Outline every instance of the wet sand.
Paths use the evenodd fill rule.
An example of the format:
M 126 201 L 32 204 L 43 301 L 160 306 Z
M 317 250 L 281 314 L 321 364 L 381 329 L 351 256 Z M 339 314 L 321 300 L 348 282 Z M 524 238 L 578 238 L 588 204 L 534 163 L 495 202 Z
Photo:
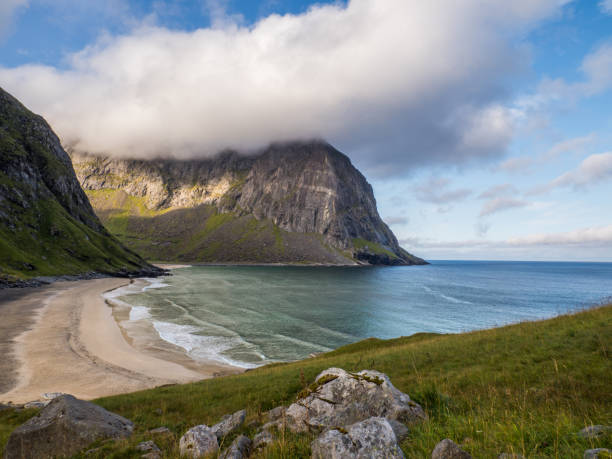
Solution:
M 0 329 L 0 351 L 10 357 L 0 362 L 0 373 L 8 375 L 0 380 L 0 402 L 22 403 L 40 399 L 45 392 L 68 392 L 80 398 L 90 399 L 149 388 L 167 384 L 191 382 L 221 374 L 235 373 L 242 370 L 213 363 L 202 363 L 191 360 L 182 350 L 162 341 L 150 326 L 133 326 L 122 329 L 116 321 L 125 319 L 126 311 L 114 308 L 102 297 L 102 293 L 130 284 L 126 279 L 107 278 L 103 279 L 56 283 L 50 286 L 25 292 L 2 292 L 0 307 L 3 319 Z

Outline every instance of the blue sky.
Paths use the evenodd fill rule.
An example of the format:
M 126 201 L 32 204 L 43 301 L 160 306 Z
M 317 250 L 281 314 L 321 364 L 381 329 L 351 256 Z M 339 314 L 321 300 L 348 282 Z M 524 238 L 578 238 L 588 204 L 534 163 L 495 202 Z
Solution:
M 183 0 L 169 1 L 5 0 L 0 8 L 0 84 L 50 121 L 66 146 L 115 155 L 144 157 L 163 154 L 179 157 L 208 156 L 224 147 L 252 150 L 278 139 L 323 137 L 349 156 L 373 185 L 381 214 L 408 250 L 430 259 L 612 260 L 612 1 L 526 0 L 485 4 L 477 1 L 353 0 L 347 2 Z

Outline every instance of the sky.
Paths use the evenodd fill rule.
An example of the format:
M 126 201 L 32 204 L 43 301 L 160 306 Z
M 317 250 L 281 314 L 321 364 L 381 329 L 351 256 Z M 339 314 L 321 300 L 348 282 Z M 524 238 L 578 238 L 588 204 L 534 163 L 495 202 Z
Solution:
M 584 261 L 612 261 L 612 0 L 523 0 L 487 2 L 480 0 L 349 0 L 343 1 L 269 0 L 2 0 L 0 7 L 0 85 L 49 121 L 66 147 L 121 157 L 207 157 L 230 147 L 250 154 L 274 141 L 323 138 L 347 155 L 373 185 L 380 213 L 407 250 L 426 259 L 474 259 Z

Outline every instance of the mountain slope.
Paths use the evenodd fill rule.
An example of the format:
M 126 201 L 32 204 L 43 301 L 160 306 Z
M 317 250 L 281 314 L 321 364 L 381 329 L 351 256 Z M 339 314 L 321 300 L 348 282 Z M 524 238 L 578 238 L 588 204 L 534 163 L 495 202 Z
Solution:
M 213 159 L 186 161 L 162 159 L 148 161 L 111 159 L 105 157 L 71 153 L 75 170 L 97 213 L 110 231 L 128 246 L 137 250 L 149 259 L 194 262 L 298 262 L 341 264 L 367 263 L 376 264 L 424 264 L 423 260 L 409 254 L 400 247 L 394 235 L 378 215 L 372 189 L 362 174 L 353 166 L 348 158 L 326 143 L 317 141 L 274 144 L 256 156 L 241 156 L 234 152 L 226 152 Z
M 94 271 L 104 273 L 124 275 L 143 271 L 154 273 L 155 269 L 136 254 L 122 246 L 102 225 L 93 210 L 75 175 L 70 159 L 61 146 L 57 137 L 43 118 L 32 113 L 11 95 L 0 89 L 0 284 L 39 276 L 81 274 Z

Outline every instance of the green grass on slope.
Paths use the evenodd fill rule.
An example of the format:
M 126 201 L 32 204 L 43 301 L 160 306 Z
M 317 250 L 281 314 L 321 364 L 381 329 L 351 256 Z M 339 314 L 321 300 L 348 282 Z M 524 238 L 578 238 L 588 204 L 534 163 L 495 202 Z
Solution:
M 223 262 L 288 263 L 313 262 L 345 264 L 352 260 L 324 244 L 318 234 L 291 233 L 281 229 L 268 219 L 259 220 L 250 215 L 238 215 L 234 213 L 219 213 L 215 206 L 205 205 L 189 208 L 172 208 L 160 210 L 147 209 L 145 198 L 131 196 L 120 190 L 87 190 L 88 196 L 96 212 L 107 229 L 128 247 L 150 260 L 176 262 Z
M 112 272 L 125 268 L 129 270 L 136 270 L 145 263 L 135 254 L 128 251 L 109 235 L 96 232 L 86 225 L 70 216 L 58 202 L 52 199 L 38 201 L 21 215 L 16 225 L 11 228 L 0 224 L 0 276 L 10 280 L 19 279 L 26 279 L 38 276 L 68 274 L 78 274 L 91 271 Z
M 375 369 L 388 374 L 394 384 L 424 406 L 431 420 L 411 429 L 410 435 L 401 445 L 408 458 L 428 458 L 437 441 L 448 437 L 459 443 L 476 458 L 494 458 L 502 452 L 521 454 L 528 458 L 581 458 L 585 449 L 612 446 L 611 435 L 592 441 L 575 435 L 584 426 L 594 424 L 612 425 L 611 380 L 612 305 L 539 322 L 525 323 L 500 328 L 457 335 L 421 334 L 387 341 L 372 339 L 349 345 L 318 357 L 288 364 L 276 364 L 238 375 L 100 399 L 97 403 L 136 422 L 136 432 L 132 439 L 104 445 L 98 457 L 139 457 L 133 446 L 152 437 L 146 431 L 161 426 L 168 426 L 174 434 L 164 439 L 154 439 L 169 457 L 178 457 L 178 438 L 191 426 L 202 423 L 211 425 L 219 421 L 222 415 L 246 408 L 248 412 L 247 424 L 260 421 L 260 414 L 278 405 L 291 403 L 299 392 L 322 370 L 334 366 L 348 370 Z M 254 457 L 309 457 L 311 436 L 285 433 L 279 433 L 279 441 Z M 18 422 L 3 419 L 0 413 L 0 435 Z M 256 426 L 242 428 L 243 433 L 254 434 Z

